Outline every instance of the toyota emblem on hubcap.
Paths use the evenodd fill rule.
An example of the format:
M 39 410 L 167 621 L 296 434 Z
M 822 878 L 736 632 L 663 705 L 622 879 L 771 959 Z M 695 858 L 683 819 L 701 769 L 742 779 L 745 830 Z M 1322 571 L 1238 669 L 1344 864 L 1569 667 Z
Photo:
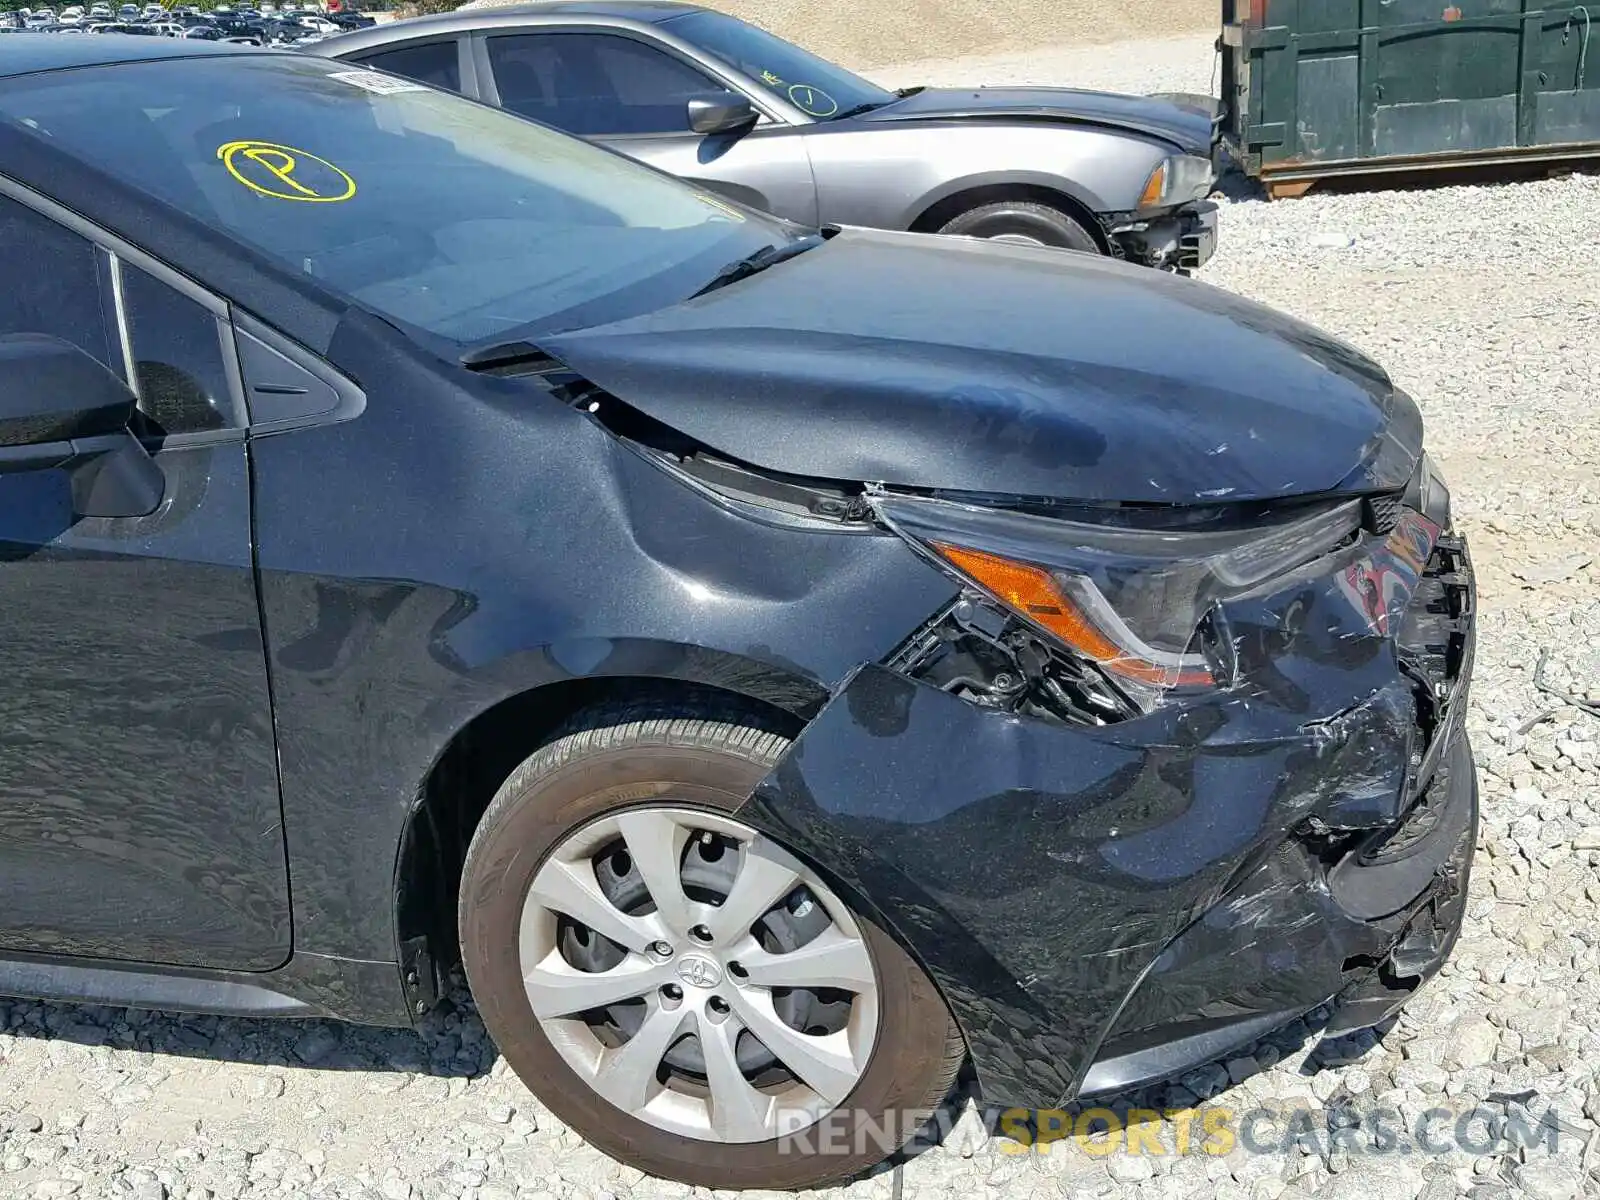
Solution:
M 696 955 L 686 955 L 678 963 L 674 973 L 685 983 L 698 988 L 710 988 L 718 985 L 722 978 L 722 972 L 719 966 L 710 959 Z

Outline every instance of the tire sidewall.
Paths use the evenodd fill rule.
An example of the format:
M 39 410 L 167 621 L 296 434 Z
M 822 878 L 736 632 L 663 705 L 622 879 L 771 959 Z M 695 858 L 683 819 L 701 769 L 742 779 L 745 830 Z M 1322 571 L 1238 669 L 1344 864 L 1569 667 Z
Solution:
M 778 1140 L 752 1144 L 702 1143 L 639 1121 L 592 1092 L 553 1046 L 529 1007 L 523 987 L 517 936 L 525 896 L 540 864 L 570 833 L 592 819 L 630 807 L 664 803 L 728 815 L 739 809 L 767 768 L 734 755 L 692 747 L 638 747 L 586 755 L 542 775 L 520 770 L 507 783 L 481 823 L 464 871 L 459 912 L 463 962 L 481 1017 L 508 1063 L 522 1080 L 536 1083 L 540 1101 L 597 1147 L 651 1173 L 713 1188 L 814 1186 L 822 1179 L 845 1178 L 879 1162 L 913 1131 L 903 1126 L 912 1120 L 929 1072 L 939 1068 L 943 1039 L 928 1027 L 931 1018 L 948 1022 L 948 1012 L 932 983 L 894 940 L 861 914 L 854 914 L 875 965 L 879 984 L 879 1024 L 872 1060 L 849 1098 L 818 1126 Z M 822 1149 L 831 1151 L 826 1167 L 816 1160 Z M 894 1121 L 889 1139 L 874 1133 Z
M 1037 239 L 1046 247 L 1095 254 L 1101 253 L 1101 249 L 1091 233 L 1079 221 L 1060 211 L 1037 204 L 1014 204 L 998 203 L 974 209 L 957 217 L 943 227 L 940 232 L 988 240 L 1007 235 L 1020 235 Z

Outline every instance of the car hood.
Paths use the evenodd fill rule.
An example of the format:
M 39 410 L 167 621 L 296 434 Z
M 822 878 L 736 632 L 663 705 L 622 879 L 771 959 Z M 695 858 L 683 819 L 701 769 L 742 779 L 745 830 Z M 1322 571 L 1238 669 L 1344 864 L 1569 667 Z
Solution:
M 1248 499 L 1402 486 L 1420 456 L 1421 426 L 1415 406 L 1376 365 L 1352 348 L 1282 314 L 1197 282 L 1088 255 L 957 238 L 846 229 L 826 243 L 755 276 L 666 309 L 605 326 L 539 338 L 541 348 L 630 406 L 731 458 L 774 472 L 894 486 L 1086 500 L 1172 503 Z
M 869 123 L 942 119 L 1043 119 L 1110 127 L 1164 139 L 1186 153 L 1208 155 L 1213 141 L 1213 120 L 1208 113 L 1164 99 L 1123 94 L 1048 87 L 984 87 L 960 89 L 923 89 L 864 116 Z

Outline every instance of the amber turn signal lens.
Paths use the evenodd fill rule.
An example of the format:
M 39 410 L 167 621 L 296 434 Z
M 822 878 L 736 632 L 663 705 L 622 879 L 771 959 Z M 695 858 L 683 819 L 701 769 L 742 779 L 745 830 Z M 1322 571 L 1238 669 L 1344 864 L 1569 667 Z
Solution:
M 1066 595 L 1048 571 L 1038 566 L 936 541 L 931 546 L 950 563 L 1001 601 L 1113 674 L 1149 685 L 1164 687 L 1213 683 L 1209 669 L 1162 666 L 1141 658 L 1120 647 L 1085 617 L 1079 607 Z
M 1159 206 L 1162 202 L 1166 178 L 1167 165 L 1164 161 L 1154 171 L 1147 182 L 1139 201 L 1139 208 L 1150 208 Z

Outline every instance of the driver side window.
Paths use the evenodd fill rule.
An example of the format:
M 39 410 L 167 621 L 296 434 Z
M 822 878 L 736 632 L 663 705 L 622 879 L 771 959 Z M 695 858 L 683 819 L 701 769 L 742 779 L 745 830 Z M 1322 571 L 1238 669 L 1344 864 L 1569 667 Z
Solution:
M 140 433 L 156 437 L 221 430 L 234 425 L 233 391 L 229 382 L 219 318 L 192 299 L 129 263 L 113 263 L 112 256 L 85 238 L 15 200 L 0 195 L 0 271 L 13 284 L 0 290 L 0 334 L 45 333 L 75 344 L 132 385 L 139 398 Z
M 692 97 L 727 93 L 727 89 L 690 64 L 664 51 L 627 37 L 606 34 L 552 33 L 498 36 L 488 39 L 489 57 L 503 108 L 580 136 L 688 133 L 687 102 Z

